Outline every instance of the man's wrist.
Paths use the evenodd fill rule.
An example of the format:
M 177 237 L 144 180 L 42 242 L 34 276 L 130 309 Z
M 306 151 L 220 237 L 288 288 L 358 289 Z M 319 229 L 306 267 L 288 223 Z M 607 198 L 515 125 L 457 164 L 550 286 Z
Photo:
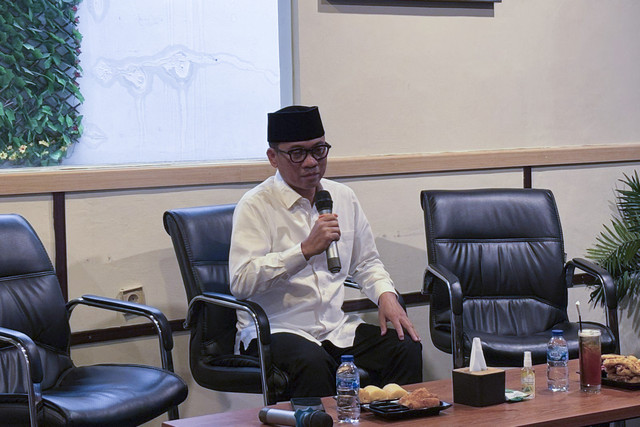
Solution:
M 302 254 L 308 262 L 311 257 L 311 256 L 309 253 L 308 249 L 305 244 L 305 241 L 303 241 L 300 246 Z
M 383 296 L 386 294 L 390 294 L 394 296 L 397 302 L 398 297 L 397 293 L 395 291 L 387 290 L 385 291 L 383 291 L 378 298 L 378 305 L 382 302 Z

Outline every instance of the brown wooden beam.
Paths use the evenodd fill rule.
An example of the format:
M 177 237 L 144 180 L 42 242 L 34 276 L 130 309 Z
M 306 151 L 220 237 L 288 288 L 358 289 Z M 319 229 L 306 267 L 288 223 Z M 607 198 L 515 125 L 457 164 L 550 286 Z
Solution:
M 125 189 L 168 188 L 202 185 L 221 185 L 260 182 L 275 173 L 270 164 L 266 161 L 225 162 L 188 164 L 182 163 L 143 165 L 130 165 L 107 167 L 55 167 L 0 170 L 0 195 L 37 194 L 59 192 L 108 191 Z M 478 171 L 496 169 L 510 169 L 528 167 L 619 163 L 640 161 L 640 143 L 624 144 L 595 145 L 450 152 L 378 155 L 345 157 L 331 157 L 326 172 L 326 178 L 346 178 L 462 171 Z
M 111 341 L 115 341 L 146 336 L 152 336 L 157 334 L 155 327 L 149 323 L 124 326 L 74 332 L 71 337 L 71 345 L 91 344 Z M 183 324 L 185 319 L 177 319 L 169 322 L 173 333 L 185 331 Z
M 53 195 L 53 218 L 55 245 L 55 270 L 65 302 L 68 301 L 68 282 L 67 259 L 66 219 L 66 215 L 65 192 L 55 192 Z
M 527 166 L 523 167 L 523 188 L 532 188 L 532 169 L 530 166 Z
M 141 324 L 125 326 L 83 331 L 73 333 L 71 339 L 71 345 L 89 344 L 127 339 L 145 336 L 151 336 L 156 334 L 155 328 L 150 324 Z M 377 307 L 369 299 L 347 300 L 342 307 L 345 312 L 358 312 L 377 309 Z M 418 292 L 402 294 L 407 306 L 414 305 L 428 304 L 429 297 Z M 183 326 L 185 319 L 177 319 L 169 322 L 174 333 L 186 331 Z
M 92 344 L 113 341 L 117 341 L 146 336 L 152 336 L 156 334 L 156 329 L 150 324 L 134 325 L 83 331 L 73 333 L 71 339 L 71 345 Z M 360 312 L 378 309 L 376 305 L 368 299 L 347 300 L 343 305 L 344 312 Z M 410 293 L 403 293 L 402 296 L 407 306 L 428 305 L 430 300 L 428 295 L 424 295 L 420 292 L 412 292 Z M 576 284 L 590 285 L 594 283 L 594 279 L 590 276 L 586 274 L 575 274 L 573 283 Z M 184 319 L 177 319 L 169 322 L 173 332 L 184 332 Z

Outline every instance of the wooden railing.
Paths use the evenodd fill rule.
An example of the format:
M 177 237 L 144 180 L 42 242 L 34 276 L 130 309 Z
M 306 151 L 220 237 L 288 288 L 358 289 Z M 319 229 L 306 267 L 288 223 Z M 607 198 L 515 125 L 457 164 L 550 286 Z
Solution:
M 259 182 L 273 174 L 273 169 L 267 161 L 230 162 L 87 167 L 54 167 L 30 169 L 0 170 L 0 195 L 19 195 L 43 193 L 97 191 L 246 183 Z M 437 172 L 465 171 L 550 166 L 562 166 L 640 161 L 640 143 L 628 144 L 617 144 L 495 150 L 480 151 L 338 157 L 330 159 L 326 177 L 337 178 L 432 173 Z

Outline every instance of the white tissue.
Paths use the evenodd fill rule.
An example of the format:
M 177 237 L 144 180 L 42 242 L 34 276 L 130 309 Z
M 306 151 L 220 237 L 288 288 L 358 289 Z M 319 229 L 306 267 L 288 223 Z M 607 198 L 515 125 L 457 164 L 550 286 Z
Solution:
M 483 371 L 487 369 L 482 347 L 481 341 L 479 337 L 475 337 L 472 342 L 472 346 L 470 358 L 470 372 Z

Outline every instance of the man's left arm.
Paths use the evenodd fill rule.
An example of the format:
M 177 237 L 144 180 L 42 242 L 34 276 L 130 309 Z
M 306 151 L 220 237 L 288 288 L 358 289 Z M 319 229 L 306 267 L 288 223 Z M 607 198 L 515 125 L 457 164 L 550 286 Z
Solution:
M 414 341 L 420 341 L 420 337 L 405 311 L 398 301 L 396 290 L 390 277 L 379 257 L 371 227 L 356 198 L 354 202 L 355 210 L 354 225 L 355 233 L 350 274 L 355 281 L 360 284 L 365 295 L 378 305 L 378 316 L 382 335 L 387 334 L 387 322 L 391 322 L 397 332 L 399 338 L 403 340 L 405 330 Z

